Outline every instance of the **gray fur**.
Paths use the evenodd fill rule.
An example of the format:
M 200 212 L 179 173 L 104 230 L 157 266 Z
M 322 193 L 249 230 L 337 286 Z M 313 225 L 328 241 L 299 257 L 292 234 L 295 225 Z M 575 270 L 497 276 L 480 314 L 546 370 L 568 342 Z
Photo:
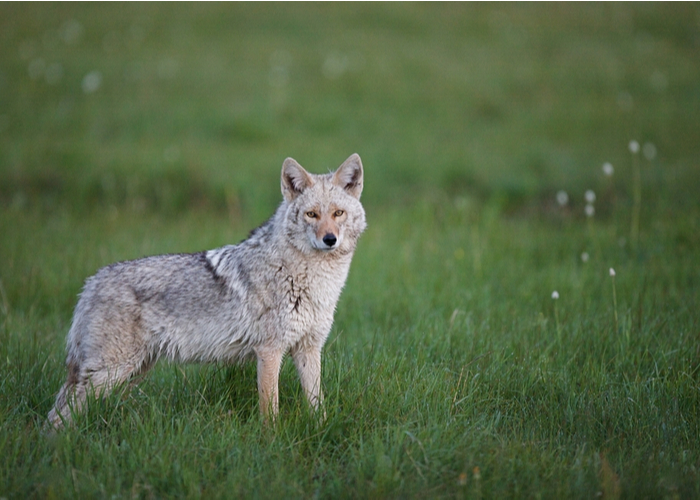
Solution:
M 258 363 L 258 386 L 263 417 L 275 417 L 278 409 L 277 379 L 284 354 L 290 352 L 297 368 L 306 397 L 315 409 L 323 398 L 320 385 L 321 351 L 331 328 L 336 305 L 345 282 L 358 238 L 366 227 L 364 210 L 359 200 L 362 189 L 363 169 L 360 157 L 356 154 L 349 157 L 336 172 L 323 175 L 310 174 L 291 158 L 284 161 L 281 179 L 284 200 L 273 216 L 241 243 L 199 253 L 155 256 L 109 265 L 87 280 L 75 310 L 67 341 L 68 379 L 57 395 L 55 406 L 48 415 L 48 426 L 58 430 L 83 408 L 89 391 L 103 396 L 116 385 L 146 371 L 160 358 L 181 362 L 235 362 L 256 358 Z

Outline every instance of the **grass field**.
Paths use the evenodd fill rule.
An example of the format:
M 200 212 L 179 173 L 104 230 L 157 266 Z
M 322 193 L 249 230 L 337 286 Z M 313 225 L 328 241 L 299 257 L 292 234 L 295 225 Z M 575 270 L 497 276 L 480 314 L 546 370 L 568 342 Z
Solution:
M 0 498 L 357 498 L 700 498 L 700 9 L 697 4 L 54 4 L 0 3 Z M 40 429 L 64 377 L 64 341 L 83 280 L 105 264 L 152 254 L 197 251 L 239 241 L 270 215 L 281 198 L 278 179 L 283 159 L 290 155 L 314 173 L 334 168 L 355 151 L 362 156 L 366 176 L 363 198 L 370 226 L 361 240 L 323 357 L 327 420 L 318 423 L 305 404 L 292 362 L 284 363 L 281 378 L 280 422 L 273 428 L 263 428 L 258 416 L 255 366 L 156 366 L 136 388 L 93 403 L 72 429 L 49 438 Z

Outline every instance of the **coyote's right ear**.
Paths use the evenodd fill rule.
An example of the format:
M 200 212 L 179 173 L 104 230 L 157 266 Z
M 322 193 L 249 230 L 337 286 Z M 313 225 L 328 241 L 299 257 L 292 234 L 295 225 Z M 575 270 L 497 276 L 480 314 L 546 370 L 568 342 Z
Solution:
M 312 177 L 298 162 L 291 158 L 286 158 L 283 164 L 281 176 L 281 187 L 282 193 L 286 201 L 292 201 L 306 189 L 314 184 Z

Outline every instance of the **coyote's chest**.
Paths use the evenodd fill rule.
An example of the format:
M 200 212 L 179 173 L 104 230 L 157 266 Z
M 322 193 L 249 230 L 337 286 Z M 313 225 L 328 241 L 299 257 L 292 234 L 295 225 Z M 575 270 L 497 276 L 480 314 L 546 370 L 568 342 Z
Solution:
M 325 266 L 307 267 L 300 269 L 291 269 L 285 266 L 280 269 L 277 282 L 281 285 L 278 291 L 282 293 L 279 298 L 281 307 L 288 319 L 293 322 L 300 322 L 305 324 L 309 322 L 322 322 L 327 319 L 332 320 L 333 314 L 347 275 L 347 270 Z

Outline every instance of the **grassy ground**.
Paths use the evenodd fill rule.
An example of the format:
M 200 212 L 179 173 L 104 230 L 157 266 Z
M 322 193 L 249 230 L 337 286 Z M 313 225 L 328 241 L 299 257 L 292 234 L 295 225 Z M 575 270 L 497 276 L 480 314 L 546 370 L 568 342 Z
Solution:
M 700 124 L 700 12 L 696 4 L 510 5 L 355 4 L 339 5 L 5 4 L 0 9 L 0 498 L 63 497 L 403 497 L 688 498 L 700 496 Z M 83 280 L 107 263 L 158 253 L 196 251 L 238 241 L 271 213 L 280 199 L 278 172 L 286 155 L 317 173 L 335 167 L 354 151 L 362 155 L 366 172 L 365 205 L 370 225 L 360 244 L 324 356 L 327 420 L 320 424 L 308 412 L 291 362 L 282 367 L 280 424 L 270 430 L 258 420 L 254 367 L 159 365 L 134 389 L 94 403 L 74 428 L 48 439 L 39 430 L 63 380 L 64 340 Z M 594 216 L 585 216 L 585 191 L 595 191 Z M 569 194 L 566 205 L 556 202 L 559 190 Z M 640 152 L 630 153 L 629 140 L 639 141 Z M 615 167 L 611 177 L 601 170 L 606 161 Z

